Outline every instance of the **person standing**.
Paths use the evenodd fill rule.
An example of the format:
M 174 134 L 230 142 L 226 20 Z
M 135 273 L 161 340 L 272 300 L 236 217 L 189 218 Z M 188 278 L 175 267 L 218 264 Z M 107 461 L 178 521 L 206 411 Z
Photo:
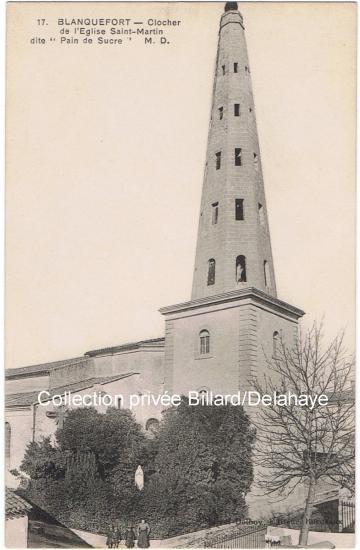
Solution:
M 121 532 L 119 528 L 120 527 L 116 527 L 114 533 L 114 547 L 117 548 L 118 548 L 121 541 Z
M 127 528 L 125 536 L 125 544 L 127 548 L 134 548 L 136 536 L 132 525 L 131 525 Z
M 107 534 L 106 544 L 108 548 L 113 548 L 114 544 L 114 530 L 112 526 L 110 526 L 110 527 Z
M 138 526 L 138 542 L 137 544 L 138 548 L 147 548 L 151 545 L 149 543 L 150 527 L 149 525 L 143 518 Z

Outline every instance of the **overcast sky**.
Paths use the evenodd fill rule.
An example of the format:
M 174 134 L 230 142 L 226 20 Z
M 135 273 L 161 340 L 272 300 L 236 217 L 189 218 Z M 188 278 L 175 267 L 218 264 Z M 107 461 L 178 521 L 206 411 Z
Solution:
M 13 367 L 82 355 L 87 350 L 164 335 L 164 322 L 157 308 L 190 299 L 219 19 L 223 9 L 223 3 L 136 4 L 98 3 L 15 4 L 8 6 L 7 177 L 7 367 Z M 245 22 L 271 233 L 278 297 L 307 311 L 305 324 L 325 316 L 326 333 L 331 336 L 345 326 L 349 348 L 354 346 L 354 270 L 355 40 L 356 4 L 334 3 L 243 3 L 241 9 Z M 57 17 L 88 17 L 171 18 L 182 22 L 168 33 L 170 45 L 144 45 L 143 39 L 121 46 L 97 46 L 29 45 L 29 37 L 40 35 L 35 19 L 44 16 L 55 33 Z

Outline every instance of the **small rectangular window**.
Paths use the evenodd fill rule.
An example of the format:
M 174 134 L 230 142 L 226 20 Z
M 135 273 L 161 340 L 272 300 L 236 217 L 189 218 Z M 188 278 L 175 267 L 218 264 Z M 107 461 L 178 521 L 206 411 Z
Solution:
M 242 164 L 242 152 L 241 148 L 235 148 L 235 166 L 241 166 Z
M 234 116 L 238 116 L 236 117 L 240 116 L 240 104 L 234 104 Z
M 219 170 L 221 166 L 221 152 L 217 152 L 216 155 L 216 170 Z
M 215 258 L 214 260 L 213 258 L 208 261 L 208 270 L 207 285 L 210 286 L 215 284 L 215 271 L 216 265 Z
M 238 71 L 238 64 L 236 61 L 234 64 L 234 73 L 237 73 Z
M 254 163 L 255 169 L 258 170 L 258 157 L 256 153 L 253 153 Z
M 222 120 L 223 118 L 223 107 L 219 107 L 219 119 Z
M 259 203 L 258 202 L 258 206 L 259 220 L 261 225 L 264 225 L 264 211 L 263 206 Z
M 116 407 L 117 409 L 121 409 L 122 407 L 122 398 L 120 396 L 116 396 Z
M 218 221 L 218 202 L 212 204 L 212 225 L 216 225 Z
M 244 200 L 242 199 L 235 199 L 235 219 L 238 220 L 244 220 Z
M 225 65 L 222 65 L 222 74 L 225 75 Z

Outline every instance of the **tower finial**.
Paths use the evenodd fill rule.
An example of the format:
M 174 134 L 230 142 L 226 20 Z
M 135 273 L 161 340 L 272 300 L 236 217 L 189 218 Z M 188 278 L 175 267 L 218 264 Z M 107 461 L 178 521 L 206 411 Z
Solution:
M 238 6 L 237 2 L 226 2 L 225 7 L 225 12 L 230 11 L 238 10 Z

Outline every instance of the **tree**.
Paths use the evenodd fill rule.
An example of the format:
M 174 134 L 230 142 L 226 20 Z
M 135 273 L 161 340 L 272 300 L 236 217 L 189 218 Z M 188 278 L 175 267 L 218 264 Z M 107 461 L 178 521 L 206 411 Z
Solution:
M 310 521 L 316 493 L 320 480 L 343 486 L 351 485 L 354 469 L 354 400 L 349 390 L 354 361 L 346 352 L 343 342 L 343 334 L 338 335 L 328 346 L 323 344 L 322 326 L 318 327 L 314 325 L 303 338 L 300 336 L 295 347 L 290 349 L 280 337 L 275 355 L 268 359 L 268 373 L 255 383 L 256 390 L 262 395 L 277 396 L 278 402 L 273 399 L 270 405 L 260 407 L 254 422 L 257 429 L 256 462 L 260 466 L 258 485 L 264 489 L 266 494 L 276 494 L 287 497 L 298 486 L 305 483 L 308 489 L 300 534 L 299 544 L 303 545 L 307 543 Z M 298 397 L 304 395 L 313 397 L 325 395 L 321 405 L 318 400 L 313 407 L 309 399 L 296 402 L 294 398 L 284 400 L 281 396 L 290 394 Z
M 55 433 L 56 444 L 52 445 L 48 437 L 39 442 L 33 442 L 28 447 L 21 467 L 30 477 L 31 482 L 28 491 L 33 500 L 63 521 L 74 527 L 81 528 L 99 528 L 104 530 L 109 523 L 114 523 L 120 516 L 125 522 L 136 506 L 139 495 L 134 483 L 134 475 L 136 468 L 146 455 L 147 441 L 140 426 L 129 411 L 108 408 L 106 414 L 100 414 L 93 408 L 71 410 L 62 428 Z
M 155 472 L 145 486 L 142 504 L 144 512 L 151 521 L 162 529 L 162 536 L 169 536 L 238 519 L 246 515 L 245 495 L 249 490 L 252 479 L 252 466 L 251 457 L 254 434 L 250 427 L 249 420 L 241 407 L 225 406 L 189 406 L 184 397 L 180 406 L 167 412 L 160 428 L 157 442 L 158 452 L 154 463 Z

